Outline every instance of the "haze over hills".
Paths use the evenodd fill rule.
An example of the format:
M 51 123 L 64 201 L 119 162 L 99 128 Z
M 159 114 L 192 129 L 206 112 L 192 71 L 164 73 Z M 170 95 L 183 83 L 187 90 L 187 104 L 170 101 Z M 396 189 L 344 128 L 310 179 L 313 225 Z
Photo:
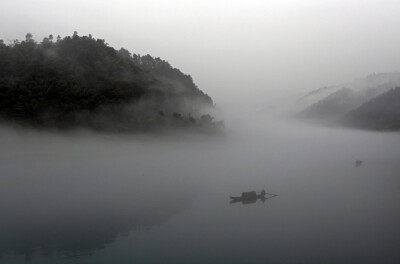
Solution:
M 326 86 L 312 91 L 300 98 L 297 102 L 298 107 L 303 109 L 308 107 L 314 104 L 332 94 L 344 88 L 347 88 L 357 92 L 362 90 L 371 92 L 367 96 L 371 97 L 370 99 L 375 96 L 399 85 L 400 85 L 400 72 L 387 72 L 385 73 L 374 73 L 367 76 L 363 78 L 359 78 L 352 81 L 337 85 Z
M 400 86 L 390 90 L 385 93 L 380 95 L 346 114 L 340 121 L 342 124 L 353 127 L 357 128 L 361 128 L 379 130 L 400 130 Z
M 311 92 L 299 100 L 300 103 L 304 103 L 308 100 L 309 101 L 322 96 L 322 99 L 310 105 L 298 113 L 297 117 L 326 124 L 350 124 L 350 121 L 357 123 L 356 119 L 364 115 L 363 113 L 377 111 L 377 115 L 386 113 L 379 108 L 372 107 L 366 103 L 378 96 L 387 93 L 391 94 L 392 89 L 400 85 L 400 73 L 382 73 L 380 74 L 371 74 L 365 78 L 356 80 L 345 85 L 341 88 L 338 86 L 332 86 L 316 90 Z M 384 129 L 390 125 L 383 126 L 370 124 L 363 127 L 370 128 Z M 354 110 L 358 114 L 357 108 L 361 108 L 360 115 L 356 114 L 344 118 L 349 112 Z M 391 108 L 400 107 L 400 101 L 393 100 Z M 388 100 L 388 97 L 382 97 L 378 104 L 382 104 L 383 101 Z M 386 122 L 394 117 L 390 117 Z M 373 119 L 368 120 L 373 123 Z M 343 117 L 346 121 L 342 122 Z
M 132 54 L 125 49 L 116 50 L 101 39 L 96 39 L 91 36 L 79 36 L 76 31 L 72 36 L 54 39 L 51 35 L 38 44 L 29 33 L 24 41 L 16 41 L 8 46 L 0 40 L 0 119 L 14 123 L 41 128 L 63 128 L 84 127 L 97 130 L 128 131 L 156 130 L 162 128 L 214 129 L 217 125 L 213 124 L 213 119 L 207 112 L 215 106 L 212 99 L 195 85 L 190 75 L 186 75 L 163 60 L 149 55 L 143 56 Z
M 312 105 L 300 112 L 299 116 L 303 118 L 320 120 L 324 122 L 329 122 L 338 118 L 346 113 L 350 110 L 354 108 L 354 106 L 362 104 L 362 100 L 356 95 L 354 91 L 348 88 L 342 88 L 334 92 L 323 99 Z

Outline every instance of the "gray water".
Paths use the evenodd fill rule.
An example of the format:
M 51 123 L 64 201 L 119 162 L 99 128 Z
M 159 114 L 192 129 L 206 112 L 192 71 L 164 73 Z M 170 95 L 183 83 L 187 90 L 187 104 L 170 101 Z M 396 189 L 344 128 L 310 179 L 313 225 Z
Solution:
M 183 135 L 113 135 L 78 132 L 64 134 L 22 131 L 2 126 L 0 136 L 0 263 L 234 263 L 400 263 L 400 134 L 326 128 L 275 120 L 258 120 L 252 124 L 239 124 L 237 128 L 227 129 L 226 136 Z M 242 192 L 262 189 L 279 196 L 252 204 L 230 203 L 229 196 L 238 196 Z M 364 161 L 361 167 L 354 166 L 357 159 Z

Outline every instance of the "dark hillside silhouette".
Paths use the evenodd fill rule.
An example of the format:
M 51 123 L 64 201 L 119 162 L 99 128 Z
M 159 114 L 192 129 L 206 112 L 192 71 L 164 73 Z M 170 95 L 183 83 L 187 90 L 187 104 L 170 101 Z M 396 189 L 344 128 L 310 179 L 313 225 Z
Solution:
M 341 121 L 342 123 L 352 127 L 379 130 L 400 130 L 400 87 L 397 87 L 373 99 L 354 110 L 349 112 Z
M 195 85 L 191 77 L 172 67 L 168 62 L 149 56 L 131 55 L 125 48 L 118 51 L 111 47 L 101 39 L 96 39 L 91 36 L 80 36 L 75 32 L 72 36 L 55 38 L 51 35 L 40 43 L 35 42 L 32 35 L 28 33 L 24 41 L 16 41 L 8 45 L 0 40 L 0 119 L 34 127 L 61 128 L 84 127 L 101 130 L 129 131 L 146 130 L 164 127 L 193 127 L 199 124 L 200 117 L 205 114 L 204 110 L 213 107 L 212 99 Z M 174 114 L 179 114 L 181 118 L 176 118 Z
M 305 103 L 316 98 L 308 98 L 315 95 L 322 96 L 322 98 L 296 114 L 296 117 L 306 120 L 329 125 L 342 125 L 367 129 L 390 130 L 396 130 L 400 129 L 400 125 L 398 123 L 400 119 L 400 99 L 398 95 L 398 87 L 400 84 L 400 73 L 396 72 L 389 73 L 371 74 L 364 78 L 356 80 L 347 84 L 350 88 L 340 88 L 333 86 L 327 87 L 313 91 L 301 98 L 300 102 Z M 326 92 L 331 93 L 325 97 Z M 337 89 L 333 92 L 330 91 Z

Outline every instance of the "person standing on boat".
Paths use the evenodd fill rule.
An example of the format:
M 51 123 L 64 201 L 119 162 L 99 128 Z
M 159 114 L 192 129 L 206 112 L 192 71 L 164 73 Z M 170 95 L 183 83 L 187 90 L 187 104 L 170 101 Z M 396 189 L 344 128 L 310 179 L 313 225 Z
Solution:
M 265 197 L 266 192 L 265 191 L 263 188 L 261 192 L 261 197 Z

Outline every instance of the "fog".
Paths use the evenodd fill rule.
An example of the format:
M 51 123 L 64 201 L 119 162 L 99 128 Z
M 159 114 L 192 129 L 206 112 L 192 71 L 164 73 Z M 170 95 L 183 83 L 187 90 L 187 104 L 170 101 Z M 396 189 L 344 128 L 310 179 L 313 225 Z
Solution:
M 199 88 L 208 93 L 220 107 L 255 104 L 259 108 L 272 97 L 303 93 L 323 86 L 342 83 L 374 73 L 396 71 L 400 68 L 399 45 L 400 17 L 396 14 L 400 7 L 399 1 L 383 0 L 319 1 L 315 0 L 229 1 L 224 0 L 212 1 L 155 0 L 151 1 L 59 0 L 56 4 L 52 1 L 2 0 L 0 4 L 0 38 L 6 42 L 24 38 L 27 32 L 32 33 L 35 39 L 40 40 L 50 34 L 66 36 L 76 31 L 81 35 L 91 34 L 96 38 L 101 38 L 117 49 L 123 47 L 134 53 L 147 54 L 167 60 L 175 67 L 192 76 Z
M 49 34 L 67 36 L 76 31 L 81 35 L 91 34 L 117 49 L 123 47 L 133 53 L 163 58 L 186 74 L 190 74 L 199 88 L 210 96 L 217 105 L 212 116 L 225 120 L 226 128 L 219 136 L 170 131 L 163 133 L 134 134 L 98 133 L 78 129 L 66 132 L 28 129 L 0 124 L 0 263 L 316 263 L 400 263 L 400 164 L 400 134 L 396 132 L 379 132 L 317 126 L 286 118 L 282 113 L 310 91 L 326 86 L 347 83 L 372 73 L 397 72 L 400 68 L 400 15 L 400 2 L 393 0 L 338 1 L 334 0 L 210 1 L 140 1 L 68 0 L 51 1 L 1 0 L 0 5 L 0 38 L 9 43 L 16 39 L 23 39 L 29 31 L 37 41 Z M 263 190 L 278 196 L 263 201 L 258 199 L 252 203 L 230 203 L 230 196 L 240 196 L 242 192 Z M 356 166 L 357 159 L 362 161 L 362 166 Z
M 355 262 L 370 263 L 399 261 L 400 231 L 397 225 L 400 219 L 399 134 L 328 128 L 306 125 L 290 120 L 254 115 L 246 120 L 239 117 L 228 119 L 232 124 L 223 137 L 189 134 L 141 135 L 95 134 L 85 131 L 77 131 L 63 134 L 39 131 L 21 130 L 3 126 L 0 133 L 1 149 L 0 263 L 43 263 L 51 261 L 55 263 L 107 263 L 115 261 L 119 263 L 190 262 L 198 263 L 223 262 L 235 263 L 269 261 L 276 263 L 295 263 L 299 261 L 338 263 L 343 262 Z M 239 196 L 241 192 L 262 189 L 279 196 L 252 204 L 229 203 L 229 196 Z M 362 166 L 356 167 L 354 162 L 359 159 L 363 161 Z

